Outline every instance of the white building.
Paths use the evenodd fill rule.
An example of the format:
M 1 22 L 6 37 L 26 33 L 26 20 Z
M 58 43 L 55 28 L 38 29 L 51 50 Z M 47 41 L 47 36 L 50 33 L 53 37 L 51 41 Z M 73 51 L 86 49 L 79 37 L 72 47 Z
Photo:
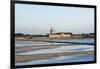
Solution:
M 59 32 L 60 33 L 55 33 L 49 34 L 49 37 L 52 38 L 62 38 L 71 37 L 72 33 Z

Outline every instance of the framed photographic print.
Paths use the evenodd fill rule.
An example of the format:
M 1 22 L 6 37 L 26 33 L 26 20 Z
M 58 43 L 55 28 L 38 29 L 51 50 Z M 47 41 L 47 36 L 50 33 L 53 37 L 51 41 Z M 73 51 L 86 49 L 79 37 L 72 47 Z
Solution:
M 16 68 L 35 67 L 49 66 L 64 65 L 85 64 L 90 63 L 96 63 L 96 6 L 92 5 L 86 5 L 74 4 L 56 3 L 40 2 L 26 1 L 22 1 L 12 0 L 11 3 L 11 68 Z

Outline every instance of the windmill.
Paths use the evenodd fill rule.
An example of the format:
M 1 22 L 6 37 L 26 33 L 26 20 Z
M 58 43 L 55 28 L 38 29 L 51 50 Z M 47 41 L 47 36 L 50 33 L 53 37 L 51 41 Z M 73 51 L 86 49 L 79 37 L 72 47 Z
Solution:
M 54 33 L 55 30 L 54 27 L 50 27 L 50 34 Z

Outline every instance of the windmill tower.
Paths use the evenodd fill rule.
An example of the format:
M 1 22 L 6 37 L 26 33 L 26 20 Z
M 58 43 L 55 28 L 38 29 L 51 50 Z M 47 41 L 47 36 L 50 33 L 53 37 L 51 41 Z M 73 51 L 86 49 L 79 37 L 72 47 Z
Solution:
M 54 27 L 50 27 L 50 34 L 54 33 L 55 29 L 54 31 Z

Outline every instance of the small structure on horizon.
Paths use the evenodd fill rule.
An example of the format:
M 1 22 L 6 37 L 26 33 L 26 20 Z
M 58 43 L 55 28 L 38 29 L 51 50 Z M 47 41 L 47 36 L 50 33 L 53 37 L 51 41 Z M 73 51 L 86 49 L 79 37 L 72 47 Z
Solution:
M 50 27 L 50 32 L 49 37 L 52 38 L 62 38 L 71 37 L 72 33 L 68 32 L 69 33 L 63 32 L 59 32 L 55 33 L 54 30 L 55 32 L 54 27 Z
M 71 37 L 72 33 L 60 32 L 56 33 L 49 34 L 50 39 L 51 38 L 62 38 Z

